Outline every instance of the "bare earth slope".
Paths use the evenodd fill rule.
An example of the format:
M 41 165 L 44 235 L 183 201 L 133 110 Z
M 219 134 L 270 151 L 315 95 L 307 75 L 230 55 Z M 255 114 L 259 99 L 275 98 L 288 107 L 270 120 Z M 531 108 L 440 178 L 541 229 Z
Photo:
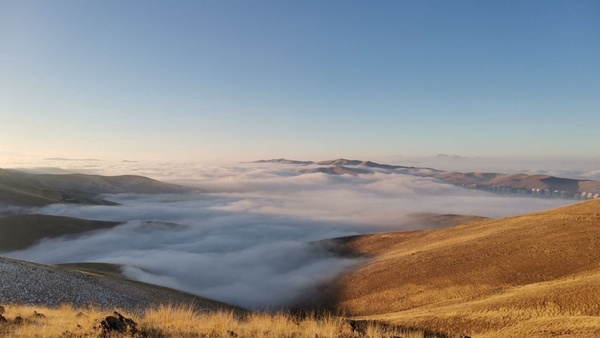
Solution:
M 30 174 L 14 170 L 0 169 L 0 203 L 23 206 L 42 206 L 54 203 L 66 203 L 110 205 L 114 203 L 96 197 L 101 194 L 132 193 L 176 193 L 189 192 L 194 189 L 161 182 L 146 177 L 129 175 L 121 176 L 108 176 L 73 174 L 62 174 L 58 175 L 48 174 Z
M 191 305 L 200 310 L 235 309 L 231 306 L 171 289 L 123 279 L 113 276 L 72 270 L 67 268 L 50 265 L 44 265 L 0 257 L 0 299 L 3 304 L 40 305 L 52 307 L 62 304 L 70 304 L 76 307 L 85 307 L 90 304 L 98 307 L 112 310 L 118 308 L 133 311 L 142 311 L 150 307 L 172 304 Z
M 374 234 L 339 240 L 340 250 L 372 257 L 369 263 L 339 279 L 336 285 L 338 306 L 349 314 L 365 319 L 383 320 L 402 325 L 476 336 L 510 336 L 545 337 L 558 334 L 582 337 L 600 336 L 600 200 L 594 200 L 552 210 L 515 217 L 485 221 L 438 230 Z

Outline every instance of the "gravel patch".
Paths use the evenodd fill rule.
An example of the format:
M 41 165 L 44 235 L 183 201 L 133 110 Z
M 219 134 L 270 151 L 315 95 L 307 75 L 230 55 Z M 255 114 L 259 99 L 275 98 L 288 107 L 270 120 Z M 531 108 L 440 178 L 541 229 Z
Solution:
M 152 285 L 114 277 L 74 271 L 51 265 L 45 265 L 0 257 L 0 303 L 7 304 L 40 305 L 50 307 L 54 307 L 64 304 L 70 304 L 77 308 L 91 306 L 109 309 L 122 309 L 130 311 L 142 311 L 148 308 L 167 304 L 180 305 L 192 305 L 202 311 L 208 311 L 226 308 L 231 310 L 234 307 L 167 288 Z

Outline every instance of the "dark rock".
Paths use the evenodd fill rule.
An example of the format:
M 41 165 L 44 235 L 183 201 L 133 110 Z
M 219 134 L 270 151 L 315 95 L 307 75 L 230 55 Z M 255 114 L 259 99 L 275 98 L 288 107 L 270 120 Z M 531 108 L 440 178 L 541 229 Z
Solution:
M 8 321 L 1 313 L 0 316 L 0 323 L 7 323 Z
M 116 311 L 113 314 L 116 316 L 107 316 L 101 323 L 102 333 L 106 334 L 111 332 L 124 333 L 128 332 L 134 335 L 137 331 L 137 323 L 130 318 L 125 317 Z
M 137 331 L 137 323 L 133 320 L 130 318 L 125 317 L 116 311 L 114 313 L 120 321 L 126 325 L 131 333 L 136 333 Z
M 114 332 L 125 333 L 127 329 L 127 326 L 116 318 L 117 317 L 111 316 L 107 316 L 101 323 L 102 331 L 105 333 Z
M 15 325 L 19 325 L 23 324 L 24 320 L 21 316 L 17 316 L 14 320 L 13 322 Z
M 238 334 L 233 331 L 229 330 L 228 329 L 227 334 L 231 337 L 238 337 Z

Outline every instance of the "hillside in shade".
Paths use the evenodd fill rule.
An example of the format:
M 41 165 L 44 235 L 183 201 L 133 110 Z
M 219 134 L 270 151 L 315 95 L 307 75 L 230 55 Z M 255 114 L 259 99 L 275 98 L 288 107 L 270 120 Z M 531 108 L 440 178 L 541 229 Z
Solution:
M 0 252 L 24 249 L 33 245 L 45 238 L 50 238 L 66 236 L 74 236 L 89 231 L 105 229 L 113 227 L 121 223 L 104 221 L 86 220 L 68 217 L 33 214 L 26 214 L 22 215 L 13 215 L 0 217 Z
M 23 206 L 42 206 L 54 203 L 67 203 L 97 205 L 114 205 L 115 203 L 99 198 L 100 194 L 139 193 L 149 194 L 160 193 L 178 193 L 194 191 L 190 188 L 162 182 L 145 177 L 131 175 L 117 176 L 109 176 L 74 174 L 30 174 L 15 170 L 0 169 L 0 202 L 4 204 Z

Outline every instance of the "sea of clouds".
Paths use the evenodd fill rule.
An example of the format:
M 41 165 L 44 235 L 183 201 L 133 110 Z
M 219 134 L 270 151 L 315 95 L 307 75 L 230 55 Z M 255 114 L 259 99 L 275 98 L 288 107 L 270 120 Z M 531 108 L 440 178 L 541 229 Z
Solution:
M 338 257 L 318 242 L 324 239 L 383 231 L 429 229 L 438 226 L 414 217 L 414 213 L 466 214 L 497 218 L 552 208 L 574 202 L 565 200 L 502 196 L 482 191 L 461 188 L 433 179 L 400 174 L 378 173 L 353 176 L 337 176 L 320 173 L 300 174 L 297 167 L 286 165 L 262 164 L 240 164 L 217 166 L 190 164 L 158 164 L 122 163 L 103 169 L 94 161 L 93 173 L 136 173 L 195 187 L 199 192 L 184 194 L 152 195 L 129 194 L 107 195 L 103 197 L 121 204 L 117 206 L 52 205 L 28 212 L 101 220 L 118 221 L 124 223 L 114 228 L 85 234 L 76 238 L 49 239 L 27 249 L 3 254 L 11 257 L 44 263 L 103 262 L 123 265 L 126 277 L 166 286 L 252 309 L 274 309 L 287 306 L 314 296 L 321 286 L 345 271 L 363 263 L 362 259 Z

